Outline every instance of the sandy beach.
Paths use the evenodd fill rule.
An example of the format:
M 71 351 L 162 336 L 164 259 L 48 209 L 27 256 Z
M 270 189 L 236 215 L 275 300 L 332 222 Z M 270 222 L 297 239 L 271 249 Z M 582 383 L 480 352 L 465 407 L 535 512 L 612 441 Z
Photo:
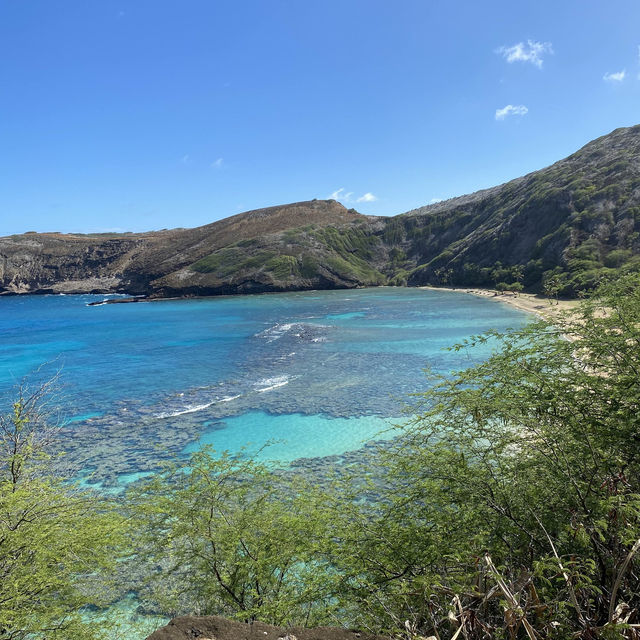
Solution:
M 559 300 L 557 304 L 556 301 L 540 295 L 527 293 L 499 292 L 491 289 L 487 289 L 464 287 L 439 287 L 425 286 L 420 288 L 424 289 L 441 290 L 466 293 L 489 298 L 498 302 L 506 304 L 523 311 L 535 314 L 547 320 L 554 320 L 560 312 L 573 309 L 579 304 L 579 300 Z

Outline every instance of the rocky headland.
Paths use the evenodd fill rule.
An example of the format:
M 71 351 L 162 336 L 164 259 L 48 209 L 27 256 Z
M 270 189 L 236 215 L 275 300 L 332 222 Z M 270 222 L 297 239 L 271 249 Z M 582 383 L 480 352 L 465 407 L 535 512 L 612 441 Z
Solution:
M 640 125 L 616 130 L 592 142 L 562 161 L 499 186 L 420 208 L 395 216 L 365 216 L 333 200 L 314 200 L 245 212 L 201 227 L 138 233 L 88 235 L 32 232 L 0 238 L 0 294 L 47 293 L 117 293 L 156 298 L 362 287 L 382 285 L 494 287 L 501 284 L 540 292 L 551 285 L 557 294 L 572 295 L 624 270 L 640 268 Z

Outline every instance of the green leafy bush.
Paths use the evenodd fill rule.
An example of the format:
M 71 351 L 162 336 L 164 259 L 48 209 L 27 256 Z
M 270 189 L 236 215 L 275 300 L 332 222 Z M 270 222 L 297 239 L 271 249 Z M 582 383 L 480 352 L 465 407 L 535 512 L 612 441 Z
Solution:
M 562 315 L 553 326 L 541 321 L 504 334 L 489 332 L 454 348 L 465 349 L 491 341 L 496 352 L 485 362 L 446 379 L 438 378 L 413 410 L 415 418 L 396 433 L 398 438 L 358 464 L 339 468 L 333 482 L 307 484 L 298 474 L 282 473 L 243 459 L 215 458 L 205 451 L 193 457 L 186 472 L 175 468 L 151 480 L 139 496 L 139 517 L 149 536 L 150 560 L 168 567 L 154 582 L 166 586 L 170 574 L 180 586 L 167 597 L 185 596 L 192 610 L 281 623 L 339 624 L 417 637 L 460 638 L 635 638 L 633 625 L 640 624 L 640 445 L 638 441 L 640 394 L 640 274 L 603 285 L 571 315 Z
M 32 389 L 21 385 L 10 412 L 0 417 L 0 640 L 76 640 L 100 637 L 108 625 L 91 625 L 83 615 L 84 607 L 106 605 L 108 601 L 101 598 L 95 584 L 105 585 L 124 547 L 125 523 L 110 500 L 91 491 L 79 490 L 67 479 L 61 478 L 52 458 L 47 453 L 48 447 L 56 437 L 58 430 L 46 408 L 51 383 Z

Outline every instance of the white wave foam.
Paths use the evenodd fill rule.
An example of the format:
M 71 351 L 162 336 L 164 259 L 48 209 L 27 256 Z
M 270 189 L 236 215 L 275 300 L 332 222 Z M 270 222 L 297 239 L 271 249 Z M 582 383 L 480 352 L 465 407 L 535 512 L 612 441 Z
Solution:
M 258 337 L 262 338 L 267 339 L 267 342 L 272 342 L 278 339 L 287 332 L 293 327 L 293 323 L 279 323 L 256 334 L 254 337 Z
M 190 406 L 173 412 L 165 412 L 155 415 L 156 418 L 161 419 L 176 417 L 182 415 L 197 412 L 205 409 L 211 406 L 214 402 L 210 402 L 205 404 L 199 405 Z
M 221 399 L 220 402 L 228 402 L 236 399 L 242 396 L 239 394 L 234 396 L 229 396 Z
M 288 375 L 284 375 L 275 377 L 263 379 L 257 382 L 253 385 L 257 392 L 265 392 L 285 385 L 289 383 L 290 379 Z
M 263 388 L 257 390 L 261 393 L 272 390 L 279 387 L 286 385 L 289 381 L 288 380 Z

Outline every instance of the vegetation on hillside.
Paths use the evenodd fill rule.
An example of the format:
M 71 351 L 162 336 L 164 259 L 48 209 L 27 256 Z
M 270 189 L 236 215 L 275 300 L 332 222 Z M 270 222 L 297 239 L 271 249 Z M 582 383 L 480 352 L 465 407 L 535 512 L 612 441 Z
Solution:
M 242 620 L 258 619 L 279 624 L 335 624 L 439 640 L 495 638 L 638 638 L 640 615 L 640 276 L 634 273 L 602 286 L 575 311 L 549 324 L 539 320 L 517 331 L 479 336 L 455 349 L 471 349 L 476 342 L 495 341 L 495 356 L 448 379 L 438 379 L 415 401 L 414 418 L 388 446 L 359 464 L 335 469 L 335 475 L 305 480 L 296 473 L 205 450 L 139 485 L 128 497 L 127 508 L 138 527 L 135 563 L 145 563 L 154 602 L 168 613 L 219 613 Z M 85 564 L 69 564 L 59 602 L 71 603 L 66 594 L 72 572 L 83 575 Z M 33 619 L 51 620 L 49 610 L 33 609 Z M 13 618 L 6 618 L 4 637 L 11 637 Z M 40 495 L 36 485 L 27 485 L 27 498 Z M 64 556 L 66 545 L 51 550 Z M 103 544 L 97 535 L 86 544 Z M 0 544 L 0 563 L 8 560 Z
M 524 287 L 541 290 L 551 278 L 557 283 L 560 295 L 573 295 L 595 288 L 602 279 L 616 276 L 624 269 L 640 270 L 640 164 L 638 160 L 640 126 L 619 130 L 592 142 L 568 158 L 546 168 L 492 189 L 417 210 L 390 220 L 388 224 L 392 233 L 385 231 L 390 240 L 403 248 L 411 260 L 412 266 L 406 276 L 409 284 L 453 284 L 471 286 L 495 286 L 495 282 L 516 283 L 511 271 L 517 267 L 522 271 L 521 281 Z
M 314 200 L 242 213 L 198 228 L 136 234 L 91 235 L 35 234 L 0 238 L 0 292 L 115 292 L 156 296 L 201 295 L 389 285 L 453 285 L 536 290 L 554 289 L 558 295 L 575 296 L 594 289 L 600 281 L 640 267 L 640 125 L 618 130 L 591 142 L 571 156 L 548 167 L 502 185 L 391 217 L 364 216 L 332 200 Z
M 342 227 L 307 225 L 288 230 L 276 237 L 265 239 L 244 240 L 222 248 L 190 265 L 189 269 L 200 274 L 205 274 L 221 283 L 226 280 L 232 282 L 252 278 L 271 283 L 275 287 L 285 288 L 289 287 L 306 288 L 317 285 L 319 276 L 342 286 L 386 284 L 386 277 L 370 264 L 381 242 L 364 226 L 351 225 Z

